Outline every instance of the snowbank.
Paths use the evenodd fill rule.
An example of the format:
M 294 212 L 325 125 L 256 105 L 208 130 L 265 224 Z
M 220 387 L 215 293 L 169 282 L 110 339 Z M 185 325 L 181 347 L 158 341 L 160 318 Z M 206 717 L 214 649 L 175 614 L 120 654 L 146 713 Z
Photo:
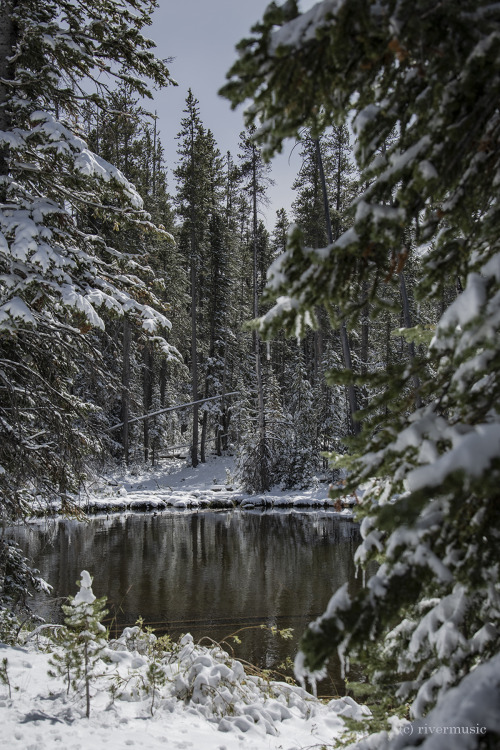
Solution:
M 287 683 L 269 681 L 246 673 L 242 665 L 217 646 L 208 648 L 196 645 L 190 635 L 184 636 L 178 644 L 170 644 L 167 650 L 159 650 L 154 636 L 135 627 L 126 629 L 120 638 L 110 642 L 102 654 L 92 686 L 90 719 L 86 719 L 83 692 L 68 691 L 62 677 L 49 677 L 50 651 L 58 650 L 47 638 L 35 636 L 22 648 L 0 645 L 0 661 L 6 660 L 5 679 L 0 681 L 0 720 L 2 727 L 1 747 L 43 750 L 60 747 L 84 750 L 104 748 L 116 750 L 132 747 L 155 749 L 234 750 L 244 748 L 251 750 L 292 750 L 313 745 L 332 744 L 345 728 L 342 716 L 359 719 L 365 718 L 370 712 L 349 698 L 337 699 L 325 705 L 301 688 Z M 165 677 L 165 684 L 152 684 L 147 672 L 153 660 Z
M 345 518 L 353 518 L 352 508 L 358 502 L 354 495 L 345 496 L 340 502 L 333 502 L 328 496 L 329 483 L 316 481 L 311 488 L 300 490 L 281 490 L 277 487 L 262 495 L 247 494 L 238 489 L 234 481 L 235 466 L 234 458 L 226 456 L 212 459 L 194 469 L 181 460 L 167 462 L 163 465 L 155 467 L 136 467 L 104 477 L 90 485 L 76 502 L 86 514 L 132 511 L 136 512 L 151 511 L 159 512 L 168 508 L 187 508 L 194 509 L 213 508 L 228 509 L 238 507 L 243 509 L 285 507 L 310 508 L 327 508 Z M 55 502 L 51 510 L 57 512 L 61 509 Z

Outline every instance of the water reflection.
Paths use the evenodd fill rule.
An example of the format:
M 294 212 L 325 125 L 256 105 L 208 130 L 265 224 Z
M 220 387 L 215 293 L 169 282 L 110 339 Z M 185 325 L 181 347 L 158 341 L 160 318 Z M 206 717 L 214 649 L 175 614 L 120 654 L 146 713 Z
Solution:
M 171 511 L 156 515 L 129 515 L 94 518 L 87 523 L 73 521 L 53 521 L 48 525 L 36 524 L 16 530 L 16 537 L 54 590 L 54 598 L 76 593 L 75 583 L 84 568 L 94 576 L 94 593 L 106 596 L 117 628 L 132 624 L 141 616 L 159 632 L 171 632 L 175 637 L 189 630 L 196 639 L 208 635 L 216 641 L 239 629 L 264 623 L 282 628 L 294 627 L 294 642 L 278 639 L 259 629 L 244 631 L 237 655 L 261 666 L 274 667 L 296 652 L 296 642 L 306 624 L 323 611 L 332 593 L 347 580 L 356 588 L 353 553 L 360 540 L 358 526 L 324 511 L 300 512 L 291 511 L 234 511 L 224 512 Z M 49 621 L 61 621 L 59 602 L 37 599 L 38 612 Z M 337 665 L 333 665 L 331 674 L 336 690 L 331 686 L 326 690 L 331 694 L 341 689 Z

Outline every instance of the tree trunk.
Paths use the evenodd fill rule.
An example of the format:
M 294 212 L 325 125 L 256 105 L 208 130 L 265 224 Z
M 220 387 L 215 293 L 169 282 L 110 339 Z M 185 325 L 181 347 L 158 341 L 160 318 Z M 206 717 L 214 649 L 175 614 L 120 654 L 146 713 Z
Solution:
M 253 344 L 255 360 L 257 389 L 258 432 L 259 440 L 259 467 L 260 491 L 266 491 L 270 490 L 270 479 L 267 466 L 266 447 L 266 434 L 264 392 L 263 387 L 261 354 L 260 349 L 260 337 L 254 328 L 253 333 Z M 257 198 L 256 152 L 254 147 L 254 157 L 252 167 L 252 192 L 253 214 L 253 314 L 254 320 L 258 315 L 258 256 L 257 231 L 258 227 Z
M 404 327 L 408 329 L 412 327 L 412 323 L 408 297 L 404 273 L 401 271 L 399 275 L 400 289 L 402 304 Z M 420 380 L 417 374 L 413 373 L 412 379 L 415 395 L 415 407 L 420 408 L 422 404 L 420 396 Z M 407 345 L 408 352 L 411 364 L 413 365 L 415 361 L 415 346 L 413 342 L 408 342 Z
M 192 389 L 192 401 L 196 402 L 199 398 L 198 394 L 197 331 L 197 245 L 195 219 L 196 209 L 194 204 L 195 196 L 191 196 L 190 215 L 190 235 L 191 267 L 190 271 L 191 293 L 191 367 Z M 198 450 L 199 436 L 198 413 L 198 404 L 193 405 L 193 420 L 191 454 L 191 463 L 194 468 L 198 465 Z M 191 121 L 190 160 L 190 167 L 192 179 L 192 185 L 194 185 L 194 174 L 196 169 L 194 148 L 195 142 L 194 124 Z
M 319 172 L 322 189 L 326 227 L 327 233 L 328 241 L 331 245 L 334 240 L 333 236 L 325 176 L 324 172 L 319 139 L 315 141 Z M 353 384 L 348 384 L 347 389 L 351 426 L 353 434 L 359 434 L 360 426 L 353 416 L 358 409 L 356 392 Z M 350 348 L 345 322 L 342 322 L 340 329 L 340 335 L 345 370 L 352 372 L 352 364 Z M 337 195 L 337 203 L 341 202 L 339 192 Z M 340 159 L 338 169 L 340 170 Z
M 362 326 L 361 331 L 361 369 L 362 375 L 366 373 L 368 364 L 369 348 L 369 305 L 367 302 L 362 310 L 361 325 Z M 363 282 L 363 296 L 367 299 L 367 282 Z
M 216 448 L 218 456 L 222 455 L 222 450 L 227 450 L 228 446 L 229 417 L 225 399 L 225 395 L 227 391 L 228 365 L 228 349 L 227 342 L 225 339 L 224 344 L 224 362 L 222 386 L 222 392 L 223 398 L 221 404 L 221 414 L 218 427 Z
M 84 657 L 85 683 L 86 705 L 86 718 L 90 718 L 90 670 L 88 641 L 85 641 L 84 648 Z
M 191 366 L 192 388 L 192 401 L 198 401 L 198 378 L 197 355 L 196 296 L 196 265 L 195 254 L 193 251 L 191 262 Z M 198 465 L 198 445 L 199 441 L 198 418 L 198 405 L 193 405 L 193 424 L 192 435 L 191 458 L 191 463 L 194 468 Z
M 165 406 L 166 387 L 167 377 L 167 361 L 165 357 L 161 363 L 159 378 L 159 385 L 160 405 L 161 407 Z
M 130 323 L 126 317 L 123 324 L 123 352 L 122 375 L 122 392 L 121 415 L 121 419 L 123 423 L 122 432 L 122 439 L 123 457 L 127 466 L 129 463 L 129 432 L 130 406 L 130 356 L 131 334 Z
M 208 423 L 208 413 L 205 409 L 203 412 L 202 419 L 201 437 L 200 444 L 200 459 L 201 463 L 206 463 L 206 443 Z
M 153 394 L 153 354 L 150 342 L 145 344 L 144 352 L 143 375 L 143 404 L 144 412 L 147 413 L 152 410 Z M 145 419 L 143 426 L 144 461 L 147 463 L 149 459 L 150 443 L 150 439 L 149 420 Z

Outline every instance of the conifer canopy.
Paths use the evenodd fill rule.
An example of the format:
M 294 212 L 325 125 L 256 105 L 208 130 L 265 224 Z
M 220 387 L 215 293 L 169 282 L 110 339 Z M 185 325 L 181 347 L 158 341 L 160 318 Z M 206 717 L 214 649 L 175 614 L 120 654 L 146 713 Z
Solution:
M 373 313 L 383 310 L 407 265 L 411 250 L 419 259 L 420 272 L 416 294 L 442 312 L 429 345 L 420 342 L 416 360 L 376 377 L 380 390 L 364 417 L 364 429 L 350 473 L 350 487 L 370 481 L 361 510 L 363 543 L 357 553 L 358 562 L 380 564 L 356 597 L 343 588 L 334 595 L 325 614 L 306 630 L 298 663 L 299 674 L 318 670 L 333 651 L 362 661 L 369 678 L 403 702 L 410 700 L 413 718 L 428 712 L 437 723 L 454 702 L 457 722 L 465 695 L 473 696 L 471 719 L 483 722 L 491 738 L 497 729 L 493 714 L 484 709 L 486 695 L 500 684 L 491 677 L 499 648 L 498 561 L 500 461 L 499 368 L 500 277 L 498 185 L 500 177 L 499 119 L 500 7 L 481 0 L 433 3 L 426 0 L 325 0 L 301 15 L 294 0 L 280 7 L 272 3 L 250 37 L 238 45 L 240 55 L 222 92 L 235 106 L 251 98 L 246 120 L 259 126 L 257 136 L 268 157 L 281 150 L 286 137 L 297 138 L 305 126 L 318 136 L 327 126 L 350 123 L 357 138 L 356 157 L 363 191 L 351 205 L 351 226 L 325 249 L 307 248 L 298 229 L 291 229 L 286 250 L 271 268 L 267 294 L 275 306 L 259 320 L 262 334 L 271 335 L 284 326 L 290 334 L 303 331 L 319 306 L 338 307 L 344 320 L 354 320 L 369 302 Z M 456 735 L 454 748 L 473 740 Z M 454 289 L 451 304 L 446 293 Z

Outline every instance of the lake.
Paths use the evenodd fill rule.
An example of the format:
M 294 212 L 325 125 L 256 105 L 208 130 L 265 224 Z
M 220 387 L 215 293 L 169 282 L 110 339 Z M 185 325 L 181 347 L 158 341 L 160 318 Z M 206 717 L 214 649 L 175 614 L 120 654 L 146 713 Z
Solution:
M 72 520 L 52 520 L 14 529 L 15 537 L 53 588 L 53 598 L 47 600 L 37 597 L 34 609 L 48 621 L 61 622 L 60 599 L 77 593 L 76 583 L 82 570 L 87 569 L 94 578 L 93 589 L 97 596 L 107 595 L 113 635 L 125 625 L 133 625 L 140 616 L 160 634 L 168 632 L 175 638 L 188 631 L 197 640 L 205 636 L 220 642 L 237 630 L 242 644 L 233 643 L 236 657 L 265 668 L 278 669 L 287 657 L 294 657 L 300 636 L 308 622 L 323 612 L 333 592 L 347 580 L 354 590 L 362 584 L 355 576 L 354 552 L 360 541 L 358 525 L 327 511 L 272 510 L 266 511 L 191 511 L 173 510 L 155 514 L 131 514 L 92 518 L 87 522 Z M 338 662 L 331 662 L 328 680 L 322 683 L 321 692 L 330 695 L 341 694 L 343 687 Z M 270 633 L 270 626 L 294 629 L 294 640 L 284 640 Z

